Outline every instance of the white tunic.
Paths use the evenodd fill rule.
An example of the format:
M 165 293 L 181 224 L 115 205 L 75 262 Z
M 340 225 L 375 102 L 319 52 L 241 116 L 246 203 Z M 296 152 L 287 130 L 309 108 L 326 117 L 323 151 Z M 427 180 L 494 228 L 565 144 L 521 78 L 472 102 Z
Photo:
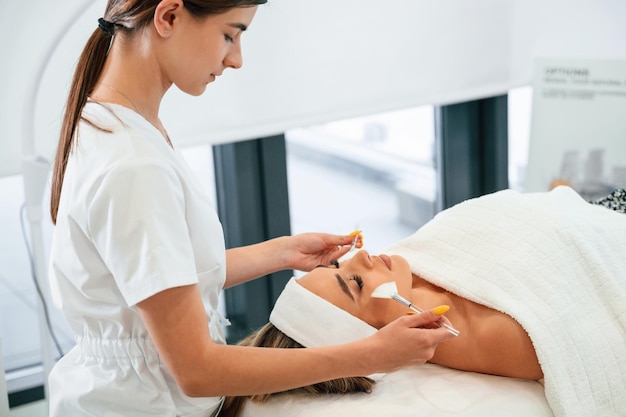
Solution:
M 88 102 L 82 116 L 113 133 L 100 130 L 83 121 L 80 125 L 78 139 L 67 165 L 50 257 L 50 278 L 54 303 L 64 314 L 75 334 L 77 345 L 55 365 L 49 378 L 50 396 L 50 417 L 82 416 L 211 416 L 221 404 L 221 398 L 191 398 L 184 395 L 161 360 L 136 307 L 137 303 L 165 289 L 198 283 L 209 319 L 212 338 L 217 342 L 225 343 L 217 310 L 218 295 L 225 281 L 225 251 L 222 227 L 209 199 L 181 156 L 168 145 L 159 131 L 138 114 L 121 106 Z

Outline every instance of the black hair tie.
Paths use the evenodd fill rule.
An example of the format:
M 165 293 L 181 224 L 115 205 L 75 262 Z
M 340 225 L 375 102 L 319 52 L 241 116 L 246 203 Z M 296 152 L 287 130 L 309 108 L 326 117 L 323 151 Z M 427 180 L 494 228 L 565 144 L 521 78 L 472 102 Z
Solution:
M 108 21 L 103 18 L 99 18 L 98 21 L 98 27 L 103 31 L 108 34 L 112 36 L 114 35 L 115 25 L 113 22 Z

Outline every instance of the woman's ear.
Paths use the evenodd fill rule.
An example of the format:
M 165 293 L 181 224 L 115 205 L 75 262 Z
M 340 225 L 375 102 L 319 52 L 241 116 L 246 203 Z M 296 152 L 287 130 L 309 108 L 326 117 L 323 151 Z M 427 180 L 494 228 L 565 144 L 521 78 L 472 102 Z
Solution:
M 155 28 L 158 34 L 163 37 L 169 37 L 174 29 L 176 24 L 178 23 L 178 15 L 184 7 L 183 0 L 162 0 L 155 9 L 154 18 L 153 20 Z

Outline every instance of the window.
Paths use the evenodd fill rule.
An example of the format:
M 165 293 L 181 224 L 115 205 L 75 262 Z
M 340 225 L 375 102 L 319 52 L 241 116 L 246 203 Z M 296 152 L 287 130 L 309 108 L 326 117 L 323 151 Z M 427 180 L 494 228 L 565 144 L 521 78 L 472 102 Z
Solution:
M 436 181 L 434 123 L 432 105 L 414 108 L 286 131 L 288 175 L 292 232 L 323 231 L 334 233 L 346 233 L 357 227 L 363 230 L 365 248 L 374 254 L 383 251 L 387 246 L 412 233 L 435 215 Z M 509 137 L 509 188 L 523 191 L 528 152 L 532 98 L 532 87 L 521 87 L 509 91 L 508 131 Z
M 311 231 L 322 231 L 332 233 L 348 233 L 355 228 L 363 230 L 364 248 L 374 254 L 379 253 L 391 244 L 411 234 L 434 215 L 436 188 L 434 161 L 434 119 L 432 105 L 357 118 L 288 131 L 286 135 L 288 180 L 290 201 L 291 228 L 293 234 Z
M 0 334 L 3 345 L 4 366 L 7 373 L 7 387 L 10 393 L 42 384 L 43 380 L 41 374 L 42 350 L 41 340 L 42 326 L 40 302 L 30 261 L 29 251 L 32 247 L 30 225 L 21 209 L 24 201 L 22 175 L 0 178 L 0 192 L 3 197 L 0 209 L 0 226 L 3 231 L 0 235 L 0 310 L 1 323 Z M 59 350 L 65 352 L 74 344 L 72 335 L 59 312 L 47 302 L 52 327 L 58 346 L 53 346 L 51 354 L 56 360 L 60 355 Z M 49 249 L 51 226 L 47 204 L 42 203 L 42 232 L 45 252 Z M 50 292 L 46 285 L 41 291 L 45 294 Z

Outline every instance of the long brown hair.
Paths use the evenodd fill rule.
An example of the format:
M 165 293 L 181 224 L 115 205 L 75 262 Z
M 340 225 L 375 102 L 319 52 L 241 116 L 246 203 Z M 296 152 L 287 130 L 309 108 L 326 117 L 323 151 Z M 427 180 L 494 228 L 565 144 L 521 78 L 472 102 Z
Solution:
M 75 138 L 83 109 L 100 76 L 111 42 L 118 32 L 122 32 L 126 35 L 130 35 L 150 24 L 154 15 L 155 9 L 161 0 L 109 0 L 107 4 L 103 18 L 107 21 L 113 23 L 113 35 L 97 27 L 88 40 L 79 59 L 73 76 L 66 103 L 54 165 L 52 176 L 50 213 L 53 223 L 56 224 L 57 215 L 62 186 L 66 167 L 69 156 L 75 144 Z M 183 0 L 185 9 L 198 19 L 226 12 L 234 7 L 248 7 L 266 3 L 266 0 Z
M 342 394 L 363 392 L 370 393 L 375 383 L 372 379 L 365 377 L 344 377 L 290 390 L 272 394 L 268 394 L 248 396 L 236 396 L 226 397 L 224 403 L 222 410 L 219 414 L 219 417 L 238 417 L 243 409 L 246 400 L 261 403 L 265 402 L 272 397 L 277 395 L 292 394 L 304 394 L 316 396 L 327 394 Z M 268 323 L 264 326 L 241 341 L 238 345 L 247 346 L 275 348 L 302 348 L 304 347 L 280 331 L 272 323 Z

